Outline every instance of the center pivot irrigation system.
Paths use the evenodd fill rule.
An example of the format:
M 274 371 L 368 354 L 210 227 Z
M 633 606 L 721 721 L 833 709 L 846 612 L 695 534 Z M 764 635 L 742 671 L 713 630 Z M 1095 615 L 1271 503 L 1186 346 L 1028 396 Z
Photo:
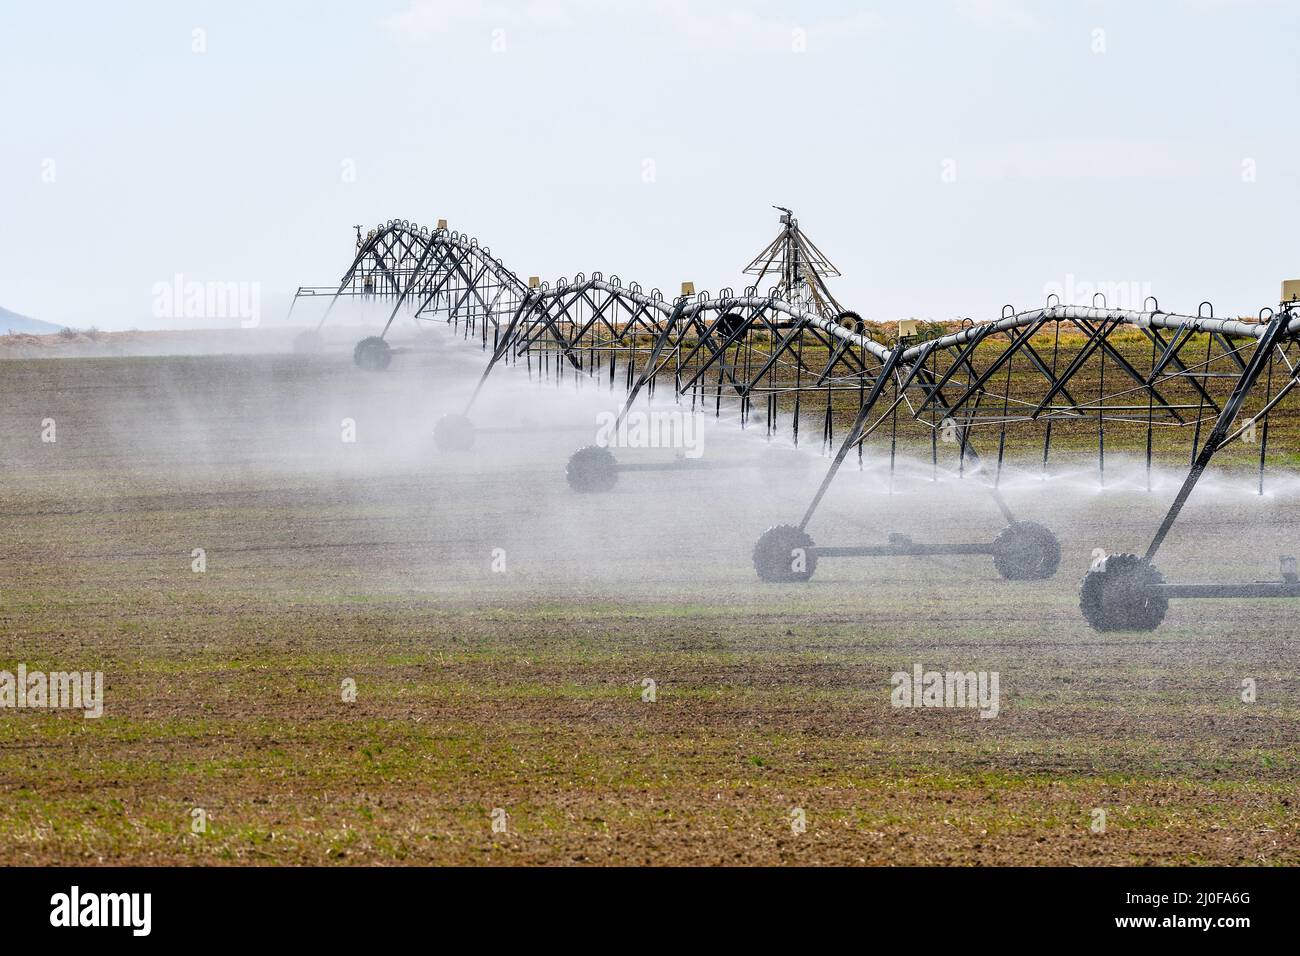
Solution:
M 1100 294 L 1087 306 L 1062 304 L 1052 295 L 1043 307 L 1022 312 L 1005 305 L 999 319 L 927 337 L 915 322 L 900 322 L 896 341 L 873 338 L 859 314 L 841 307 L 825 283 L 841 273 L 801 230 L 791 210 L 781 210 L 779 235 L 743 270 L 757 280 L 738 294 L 728 287 L 713 296 L 685 282 L 675 299 L 598 272 L 550 283 L 519 277 L 474 238 L 448 229 L 445 220 L 432 229 L 392 219 L 365 234 L 357 226 L 355 257 L 337 287 L 300 287 L 294 298 L 329 297 L 316 329 L 298 336 L 300 350 L 320 348 L 322 326 L 340 299 L 357 298 L 392 304 L 383 331 L 356 344 L 353 360 L 361 369 L 381 371 L 401 352 L 386 340 L 398 313 L 449 323 L 458 335 L 478 340 L 490 357 L 464 413 L 439 420 L 434 437 L 443 449 L 469 449 L 479 433 L 499 433 L 509 428 L 476 428 L 467 415 L 496 366 L 525 364 L 530 378 L 592 378 L 626 390 L 620 423 L 641 395 L 652 397 L 660 380 L 671 374 L 675 398 L 721 414 L 724 403 L 748 427 L 756 406 L 763 408 L 769 438 L 786 417 L 795 445 L 820 418 L 820 442 L 835 455 L 799 523 L 769 528 L 752 549 L 755 570 L 765 581 L 803 582 L 828 558 L 989 554 L 1003 578 L 1025 580 L 1052 577 L 1061 559 L 1058 539 L 1042 524 L 1017 519 L 1000 493 L 1009 428 L 1041 435 L 1044 475 L 1056 440 L 1075 450 L 1095 443 L 1100 478 L 1105 479 L 1107 434 L 1144 435 L 1148 486 L 1154 457 L 1178 454 L 1189 464 L 1186 478 L 1144 554 L 1117 554 L 1098 559 L 1083 581 L 1080 604 L 1085 619 L 1099 631 L 1155 629 L 1164 618 L 1170 598 L 1300 597 L 1294 559 L 1284 555 L 1280 580 L 1246 583 L 1169 584 L 1153 561 L 1205 468 L 1223 449 L 1240 440 L 1259 441 L 1259 488 L 1263 491 L 1270 414 L 1300 380 L 1291 352 L 1300 334 L 1300 281 L 1285 282 L 1280 307 L 1262 309 L 1254 320 L 1216 318 L 1208 302 L 1193 316 L 1165 312 L 1149 297 L 1141 310 L 1110 308 Z M 980 476 L 1007 525 L 992 542 L 922 544 L 892 533 L 885 544 L 834 547 L 815 544 L 807 529 L 842 465 L 873 436 L 888 442 L 891 483 L 901 442 L 927 442 L 936 476 L 942 447 L 960 473 Z M 572 454 L 565 475 L 578 492 L 609 491 L 622 471 L 711 467 L 698 461 L 619 463 L 607 447 L 588 446 Z M 984 463 L 974 448 L 977 433 L 996 441 L 996 458 Z

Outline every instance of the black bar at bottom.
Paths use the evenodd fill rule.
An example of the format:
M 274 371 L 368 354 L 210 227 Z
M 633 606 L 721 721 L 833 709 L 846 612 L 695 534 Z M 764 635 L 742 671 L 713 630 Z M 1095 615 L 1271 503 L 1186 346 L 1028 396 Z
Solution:
M 1006 947 L 1007 941 L 1032 941 L 1112 939 L 1169 940 L 1181 948 L 1189 938 L 1210 939 L 1216 952 L 1233 952 L 1261 929 L 1274 939 L 1294 930 L 1295 870 L 1284 868 L 1103 869 L 1086 867 L 688 870 L 664 868 L 566 869 L 207 868 L 59 868 L 0 869 L 5 942 L 11 952 L 58 952 L 14 947 L 30 939 L 49 943 L 153 945 L 175 952 L 176 942 L 237 943 L 265 949 L 284 939 L 299 953 L 317 941 L 333 953 L 345 942 L 410 941 L 412 931 L 460 933 L 490 920 L 494 943 L 515 934 L 535 945 L 538 935 L 603 944 L 636 926 L 654 938 L 736 939 L 740 900 L 789 900 L 791 909 L 769 915 L 764 933 L 783 930 L 810 949 L 824 936 L 842 944 L 846 927 L 864 938 L 885 939 L 907 953 Z M 117 926 L 67 926 L 73 886 L 81 903 L 91 894 L 141 894 L 135 901 L 117 900 Z M 147 936 L 120 914 L 145 913 L 144 894 L 149 894 Z M 580 913 L 571 909 L 574 898 L 585 901 Z

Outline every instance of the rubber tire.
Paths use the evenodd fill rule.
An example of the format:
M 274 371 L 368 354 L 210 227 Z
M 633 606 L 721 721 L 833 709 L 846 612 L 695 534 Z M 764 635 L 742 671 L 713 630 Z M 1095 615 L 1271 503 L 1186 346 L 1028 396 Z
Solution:
M 838 314 L 835 318 L 835 322 L 841 326 L 855 333 L 862 334 L 865 332 L 865 323 L 861 316 L 857 312 L 851 311 L 845 311 Z
M 618 479 L 617 462 L 612 452 L 606 447 L 593 445 L 584 447 L 573 453 L 566 466 L 566 479 L 571 488 L 578 493 L 602 493 L 610 491 L 616 484 Z
M 447 452 L 467 452 L 473 447 L 475 440 L 475 425 L 466 415 L 450 414 L 442 417 L 436 422 L 433 433 L 435 444 L 439 450 Z
M 382 337 L 372 336 L 361 340 L 354 349 L 354 361 L 357 366 L 368 371 L 382 371 L 388 368 L 392 359 L 392 349 Z
M 1061 551 L 1059 541 L 1051 530 L 1036 522 L 1022 521 L 1011 524 L 1002 531 L 994 542 L 994 564 L 1000 575 L 1006 580 L 1042 580 L 1052 577 L 1060 565 Z
M 793 525 L 778 525 L 768 529 L 757 539 L 752 552 L 752 563 L 760 579 L 770 583 L 784 583 L 807 582 L 816 570 L 817 558 L 815 553 L 806 553 L 804 557 L 804 571 L 793 570 L 794 557 L 793 552 L 797 549 L 810 549 L 814 547 L 813 539 L 804 531 Z
M 716 332 L 722 337 L 721 341 L 725 341 L 744 327 L 746 320 L 744 316 L 738 313 L 730 312 L 720 317 L 715 327 Z M 742 340 L 738 339 L 733 344 Z
M 1101 568 L 1090 570 L 1083 580 L 1080 591 L 1080 608 L 1085 619 L 1093 629 L 1103 632 L 1126 631 L 1154 631 L 1163 620 L 1168 608 L 1168 598 L 1146 592 L 1147 586 L 1164 583 L 1164 578 L 1152 564 L 1135 554 L 1126 553 L 1108 556 Z

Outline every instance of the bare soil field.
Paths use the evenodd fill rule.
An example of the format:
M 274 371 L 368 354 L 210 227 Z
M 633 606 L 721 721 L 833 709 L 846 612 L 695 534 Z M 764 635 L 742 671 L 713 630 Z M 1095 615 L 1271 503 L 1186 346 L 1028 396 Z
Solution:
M 58 333 L 41 335 L 22 333 L 0 334 L 0 359 L 33 358 L 115 357 L 155 355 L 263 353 L 288 349 L 292 333 L 277 329 L 250 328 L 244 329 L 146 330 L 112 331 L 66 329 Z
M 516 367 L 491 380 L 472 417 L 514 430 L 480 434 L 470 453 L 439 452 L 431 437 L 438 416 L 462 408 L 485 358 L 454 339 L 437 351 L 400 353 L 385 374 L 359 372 L 348 354 L 21 358 L 0 362 L 0 669 L 103 671 L 104 714 L 0 709 L 0 864 L 705 864 L 1293 864 L 1300 861 L 1300 648 L 1293 601 L 1179 601 L 1153 634 L 1095 634 L 1080 618 L 1077 589 L 1095 549 L 1141 550 L 1172 497 L 1182 473 L 1163 470 L 1149 493 L 1139 464 L 1118 454 L 1101 489 L 1086 458 L 1003 478 L 1017 515 L 1050 524 L 1064 545 L 1060 573 L 1041 583 L 1000 580 L 987 557 L 825 562 L 807 584 L 765 585 L 753 574 L 749 550 L 764 527 L 797 521 L 827 463 L 812 447 L 806 472 L 766 473 L 763 432 L 724 420 L 708 426 L 705 458 L 737 467 L 624 474 L 609 495 L 576 495 L 564 481 L 567 456 L 592 440 L 593 412 L 618 402 L 594 386 L 532 382 Z M 821 544 L 881 543 L 891 530 L 923 540 L 991 540 L 1003 524 L 978 475 L 903 463 L 891 491 L 879 448 L 838 480 L 810 529 Z M 1159 561 L 1171 580 L 1271 578 L 1300 531 L 1300 481 L 1280 472 L 1260 497 L 1250 477 L 1214 472 L 1198 490 Z M 1000 712 L 891 707 L 890 676 L 914 668 L 998 672 Z M 633 449 L 619 459 L 668 460 L 670 450 Z

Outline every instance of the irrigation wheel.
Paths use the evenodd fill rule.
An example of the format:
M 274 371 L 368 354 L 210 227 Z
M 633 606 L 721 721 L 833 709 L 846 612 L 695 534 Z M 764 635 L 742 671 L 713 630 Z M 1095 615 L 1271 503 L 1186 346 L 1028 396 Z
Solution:
M 1013 523 L 1001 532 L 994 542 L 994 564 L 1000 575 L 1007 580 L 1040 580 L 1052 577 L 1059 567 L 1061 552 L 1059 541 L 1051 530 L 1035 522 L 1023 521 Z
M 838 314 L 835 319 L 836 323 L 855 333 L 862 334 L 865 330 L 865 323 L 859 313 L 852 311 L 845 311 Z
M 737 333 L 744 327 L 746 321 L 743 315 L 733 312 L 728 312 L 719 319 L 715 327 L 724 336 L 728 338 Z
M 1168 598 L 1150 590 L 1150 586 L 1164 583 L 1164 578 L 1151 563 L 1134 553 L 1109 555 L 1100 567 L 1089 571 L 1083 581 L 1080 592 L 1080 607 L 1086 621 L 1097 631 L 1152 631 L 1161 623 L 1168 609 Z
M 566 479 L 573 490 L 582 493 L 602 493 L 611 490 L 617 482 L 618 474 L 616 459 L 611 451 L 605 447 L 592 445 L 581 448 L 571 456 L 566 467 Z
M 363 339 L 357 344 L 354 350 L 354 361 L 357 366 L 368 371 L 381 371 L 388 368 L 391 362 L 392 356 L 391 348 L 383 338 L 376 336 L 372 336 Z
M 809 580 L 816 569 L 816 554 L 810 550 L 815 546 L 813 540 L 803 529 L 790 525 L 780 525 L 769 528 L 761 535 L 755 544 L 752 553 L 753 566 L 762 581 L 776 583 L 803 582 Z

